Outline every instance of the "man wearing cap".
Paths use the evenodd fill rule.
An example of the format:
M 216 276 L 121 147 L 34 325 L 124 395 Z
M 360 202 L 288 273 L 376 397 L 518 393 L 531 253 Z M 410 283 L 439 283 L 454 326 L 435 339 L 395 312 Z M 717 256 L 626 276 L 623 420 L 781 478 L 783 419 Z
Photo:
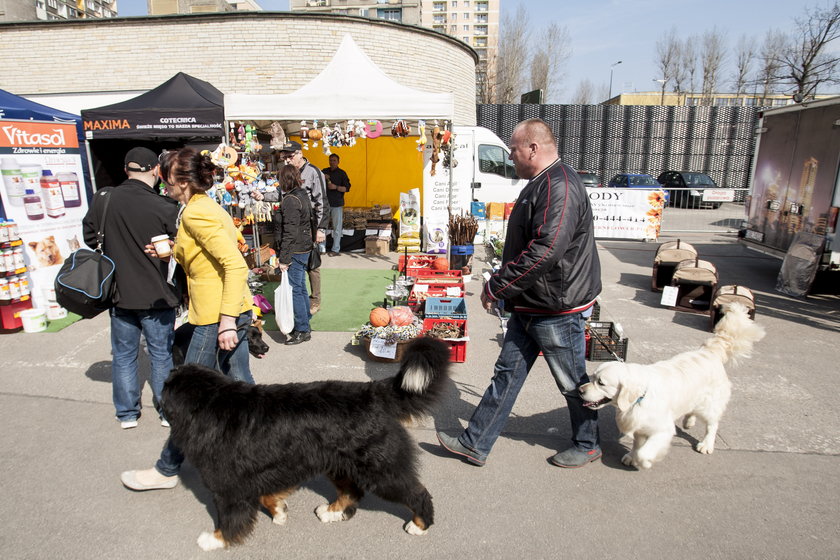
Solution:
M 159 195 L 155 189 L 158 179 L 158 156 L 148 148 L 134 147 L 125 156 L 125 171 L 128 178 L 117 187 L 98 190 L 83 221 L 84 241 L 90 247 L 96 247 L 98 224 L 104 234 L 104 253 L 116 263 L 115 279 L 117 287 L 116 306 L 110 310 L 111 324 L 113 400 L 116 410 L 116 417 L 123 429 L 136 427 L 141 413 L 141 382 L 138 372 L 138 358 L 141 334 L 145 337 L 151 368 L 150 384 L 158 411 L 164 382 L 173 366 L 171 353 L 176 312 L 181 300 L 178 289 L 167 282 L 168 265 L 160 259 L 151 257 L 143 251 L 153 236 L 165 235 L 175 238 L 178 206 L 175 200 Z M 169 425 L 161 414 L 161 425 Z M 101 223 L 106 204 L 105 222 Z
M 298 168 L 303 182 L 302 186 L 309 194 L 312 206 L 315 236 L 314 243 L 323 244 L 326 240 L 326 230 L 330 215 L 329 206 L 326 195 L 326 180 L 320 169 L 310 163 L 302 154 L 302 147 L 298 142 L 288 141 L 280 148 L 280 156 L 287 165 L 293 165 Z M 315 314 L 320 308 L 321 299 L 320 280 L 320 263 L 316 268 L 312 268 L 308 271 L 311 290 L 310 303 L 310 313 Z M 258 192 L 254 193 L 254 199 L 275 202 L 279 200 L 279 190 L 263 194 Z

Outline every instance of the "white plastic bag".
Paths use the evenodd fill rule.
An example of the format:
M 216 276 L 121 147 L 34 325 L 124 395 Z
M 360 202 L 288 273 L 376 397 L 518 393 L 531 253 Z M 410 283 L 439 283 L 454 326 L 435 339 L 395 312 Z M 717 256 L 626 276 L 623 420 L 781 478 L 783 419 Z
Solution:
M 292 287 L 288 278 L 288 271 L 283 271 L 280 284 L 275 291 L 274 302 L 275 318 L 279 329 L 283 334 L 289 334 L 294 328 L 294 316 Z

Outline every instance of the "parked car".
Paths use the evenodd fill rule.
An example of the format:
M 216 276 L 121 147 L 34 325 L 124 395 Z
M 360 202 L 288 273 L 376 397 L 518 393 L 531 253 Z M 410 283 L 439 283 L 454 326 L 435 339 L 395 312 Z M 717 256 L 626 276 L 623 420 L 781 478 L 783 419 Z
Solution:
M 662 185 L 649 174 L 625 173 L 621 173 L 614 176 L 607 184 L 607 188 L 634 188 L 657 189 L 662 189 Z M 665 203 L 668 204 L 669 198 L 669 193 L 665 189 Z
M 658 176 L 657 180 L 666 189 L 678 189 L 670 192 L 670 205 L 682 208 L 698 208 L 707 207 L 715 209 L 720 208 L 721 202 L 703 202 L 703 189 L 719 189 L 713 179 L 704 173 L 680 171 L 665 171 Z
M 591 172 L 583 171 L 577 171 L 585 187 L 602 187 L 601 181 L 597 174 Z

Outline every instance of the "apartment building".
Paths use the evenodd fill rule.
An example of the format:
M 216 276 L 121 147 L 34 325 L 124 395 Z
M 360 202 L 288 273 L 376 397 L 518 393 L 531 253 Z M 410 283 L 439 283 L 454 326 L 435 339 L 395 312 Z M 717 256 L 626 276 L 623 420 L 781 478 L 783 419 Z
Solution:
M 216 13 L 240 11 L 262 11 L 262 8 L 257 4 L 255 0 L 147 0 L 148 10 L 149 15 L 187 14 L 200 13 Z
M 117 0 L 0 0 L 0 21 L 4 22 L 41 20 L 46 21 L 97 18 L 109 18 L 117 16 Z
M 479 56 L 479 61 L 476 71 L 477 84 L 485 84 L 489 77 L 495 76 L 495 65 L 498 42 L 500 14 L 500 0 L 290 0 L 290 10 L 295 11 L 319 13 L 331 13 L 389 20 L 406 24 L 423 26 L 459 39 L 473 48 Z

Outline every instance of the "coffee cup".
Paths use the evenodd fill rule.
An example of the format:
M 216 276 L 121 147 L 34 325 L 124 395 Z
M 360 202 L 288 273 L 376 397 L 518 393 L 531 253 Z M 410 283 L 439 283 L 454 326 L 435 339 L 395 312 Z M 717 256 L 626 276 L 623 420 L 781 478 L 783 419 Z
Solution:
M 169 243 L 169 235 L 159 235 L 151 238 L 151 243 L 153 244 L 158 257 L 168 257 L 171 253 L 171 247 Z

